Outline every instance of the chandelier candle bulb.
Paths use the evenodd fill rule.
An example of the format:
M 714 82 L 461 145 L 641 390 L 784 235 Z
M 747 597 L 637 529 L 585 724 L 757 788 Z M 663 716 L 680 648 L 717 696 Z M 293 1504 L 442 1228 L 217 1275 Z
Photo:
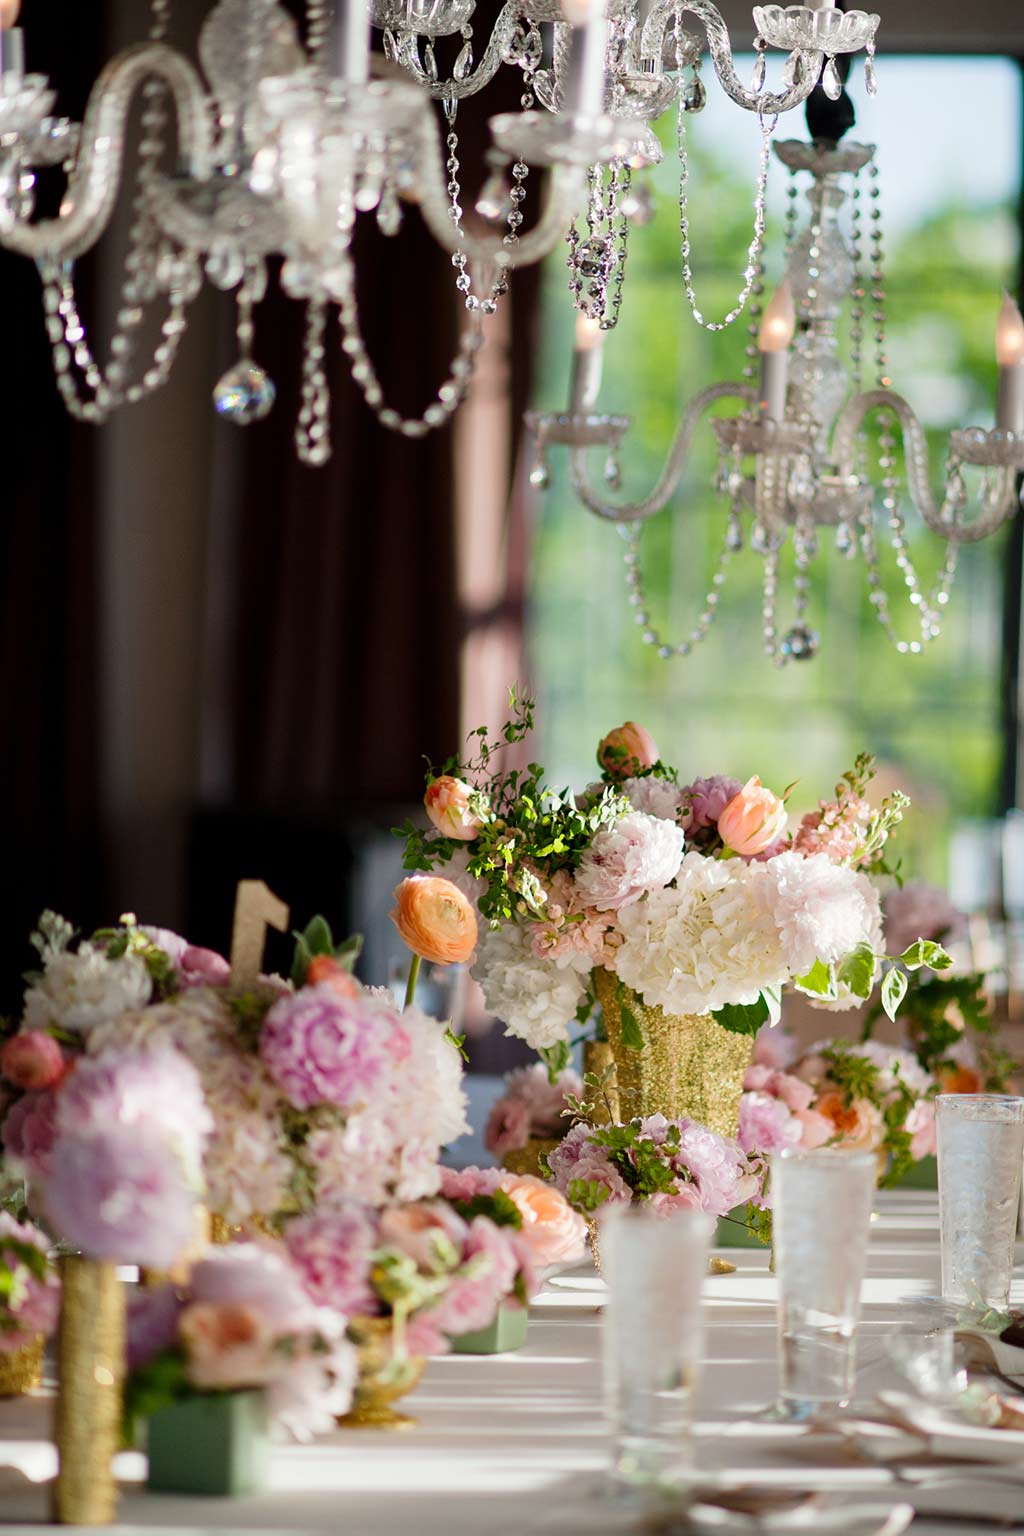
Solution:
M 788 350 L 795 331 L 795 312 L 791 285 L 787 277 L 782 283 L 766 308 L 761 324 L 758 341 L 761 367 L 759 404 L 762 416 L 775 421 L 782 420 L 785 414 L 788 365 Z
M 1003 300 L 996 327 L 996 353 L 999 369 L 996 423 L 1002 431 L 1018 433 L 1024 432 L 1024 322 L 1019 308 L 1008 292 L 1004 292 Z
M 7 77 L 20 78 L 24 73 L 24 35 L 22 29 L 5 25 L 0 32 L 0 79 Z
M 20 13 L 20 0 L 0 0 L 0 29 L 6 31 L 14 27 Z
M 570 410 L 573 415 L 587 414 L 596 403 L 601 381 L 603 357 L 602 343 L 603 337 L 599 321 L 586 315 L 578 315 L 576 322 L 576 338 L 573 358 L 570 391 Z
M 348 85 L 364 85 L 369 77 L 370 31 L 370 15 L 369 0 L 338 0 L 334 32 L 334 73 Z
M 587 118 L 602 116 L 604 104 L 606 55 L 608 46 L 608 22 L 603 10 L 603 0 L 598 1 L 586 7 L 580 25 L 574 27 L 571 40 L 564 97 L 564 110 L 571 115 Z

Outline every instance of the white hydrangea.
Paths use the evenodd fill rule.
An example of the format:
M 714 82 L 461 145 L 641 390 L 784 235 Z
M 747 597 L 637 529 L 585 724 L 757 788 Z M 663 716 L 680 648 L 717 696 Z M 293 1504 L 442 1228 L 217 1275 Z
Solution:
M 594 961 L 579 954 L 551 959 L 538 957 L 533 950 L 531 925 L 510 923 L 483 932 L 472 974 L 482 987 L 487 1008 L 506 1024 L 506 1032 L 523 1039 L 534 1049 L 548 1048 L 567 1038 L 568 1029 L 585 989 L 585 978 Z
M 861 943 L 868 942 L 877 953 L 882 947 L 882 921 L 878 891 L 866 875 L 832 862 L 824 853 L 806 856 L 788 851 L 752 868 L 759 896 L 777 925 L 786 965 L 794 976 L 806 975 L 818 959 L 827 964 L 843 959 Z
M 108 958 L 103 948 L 84 941 L 76 951 L 54 948 L 44 952 L 44 971 L 25 994 L 24 1028 L 44 1030 L 52 1026 L 82 1035 L 130 1010 L 142 1009 L 150 1000 L 152 983 L 144 962 L 139 956 L 129 953 L 115 959 Z
M 583 855 L 576 873 L 576 888 L 582 903 L 602 911 L 619 910 L 645 893 L 665 886 L 676 876 L 683 854 L 684 834 L 676 824 L 639 811 L 633 811 L 597 833 Z
M 680 791 L 678 786 L 668 779 L 651 774 L 628 779 L 620 786 L 635 810 L 660 819 L 675 822 L 680 806 Z
M 625 940 L 618 951 L 616 969 L 622 981 L 643 996 L 645 1002 L 678 1014 L 712 1012 L 727 1004 L 754 1003 L 763 988 L 780 984 L 788 976 L 776 926 L 764 905 L 757 900 L 750 868 L 737 861 L 718 861 L 693 852 L 684 857 L 673 888 L 653 891 L 644 899 L 624 907 L 618 917 Z

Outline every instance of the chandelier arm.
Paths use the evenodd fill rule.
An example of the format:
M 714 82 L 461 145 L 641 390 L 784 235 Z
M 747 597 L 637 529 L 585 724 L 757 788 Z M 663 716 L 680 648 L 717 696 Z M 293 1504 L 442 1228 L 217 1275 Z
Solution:
M 520 7 L 519 0 L 507 0 L 495 22 L 485 50 L 474 70 L 461 81 L 452 77 L 443 81 L 435 80 L 424 70 L 412 47 L 401 55 L 402 65 L 409 73 L 436 100 L 457 100 L 476 94 L 492 80 L 503 61 L 504 51 L 518 24 Z
M 664 465 L 651 493 L 643 500 L 618 506 L 603 500 L 589 485 L 586 464 L 586 448 L 572 446 L 569 458 L 573 490 L 582 503 L 594 514 L 609 521 L 626 524 L 646 520 L 663 509 L 675 492 L 686 464 L 694 432 L 700 417 L 707 406 L 720 399 L 731 398 L 750 403 L 756 401 L 757 393 L 752 386 L 725 381 L 709 386 L 694 397 L 685 408 Z
M 36 260 L 65 260 L 79 257 L 95 245 L 108 225 L 118 194 L 123 170 L 125 125 L 135 91 L 147 78 L 161 79 L 169 89 L 175 103 L 180 158 L 188 165 L 191 176 L 202 181 L 208 176 L 212 149 L 212 136 L 206 97 L 198 73 L 184 56 L 161 42 L 131 46 L 111 60 L 98 77 L 89 98 L 82 127 L 80 155 L 65 192 L 64 205 L 68 211 L 31 225 L 15 223 L 8 208 L 0 209 L 0 246 Z
M 423 172 L 419 207 L 427 227 L 440 245 L 452 254 L 464 253 L 470 262 L 506 269 L 531 265 L 546 257 L 562 240 L 586 194 L 586 167 L 556 164 L 552 167 L 540 217 L 534 226 L 510 244 L 506 236 L 484 239 L 456 229 L 453 223 L 451 207 L 445 194 L 446 177 L 443 172 L 439 144 L 432 115 L 425 111 L 417 133 L 420 148 L 419 169 Z
M 765 117 L 782 113 L 806 101 L 817 83 L 825 55 L 819 50 L 794 49 L 798 62 L 794 83 L 779 93 L 756 92 L 744 86 L 735 71 L 728 29 L 718 7 L 708 0 L 661 0 L 644 23 L 641 47 L 643 55 L 660 60 L 668 22 L 671 17 L 688 12 L 700 22 L 707 37 L 709 51 L 716 74 L 724 90 L 741 107 Z
M 1012 467 L 1001 467 L 991 477 L 982 497 L 984 516 L 970 525 L 959 520 L 960 504 L 944 498 L 941 507 L 936 503 L 930 486 L 927 439 L 923 428 L 909 403 L 892 390 L 877 389 L 854 396 L 840 412 L 833 436 L 833 453 L 840 476 L 854 476 L 856 433 L 873 410 L 884 408 L 892 411 L 900 423 L 908 488 L 912 502 L 925 523 L 934 532 L 951 543 L 966 544 L 977 542 L 988 536 L 1013 515 L 1016 507 L 1015 481 L 1017 471 Z

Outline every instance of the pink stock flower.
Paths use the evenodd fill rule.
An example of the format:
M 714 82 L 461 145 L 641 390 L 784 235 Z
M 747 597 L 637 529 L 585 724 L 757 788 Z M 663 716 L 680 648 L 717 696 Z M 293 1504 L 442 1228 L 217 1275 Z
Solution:
M 387 1076 L 389 1058 L 388 1039 L 398 1020 L 369 1000 L 341 998 L 329 984 L 321 983 L 280 999 L 268 1012 L 260 1035 L 259 1054 L 274 1080 L 295 1109 L 307 1109 L 318 1103 L 327 1103 L 352 1111 L 372 1100 Z
M 680 791 L 680 823 L 686 830 L 691 840 L 699 840 L 698 835 L 716 829 L 722 812 L 742 789 L 740 781 L 729 776 L 717 775 L 698 779 Z
M 855 859 L 864 842 L 871 815 L 871 808 L 868 802 L 848 787 L 844 787 L 838 798 L 833 801 L 819 801 L 819 811 L 808 813 L 803 817 L 793 843 L 794 852 L 806 855 L 823 854 L 835 864 L 847 863 Z
M 778 840 L 786 830 L 787 814 L 784 802 L 762 785 L 758 776 L 752 776 L 724 809 L 718 819 L 718 833 L 726 847 L 741 856 L 754 856 L 764 851 Z
M 635 777 L 643 770 L 654 767 L 660 756 L 657 746 L 648 732 L 634 722 L 628 721 L 623 725 L 609 732 L 600 742 L 597 752 L 597 761 L 607 776 L 614 781 L 619 782 Z
M 530 1175 L 516 1175 L 509 1173 L 501 1177 L 500 1186 L 515 1204 L 522 1218 L 520 1238 L 538 1266 L 578 1262 L 584 1257 L 587 1225 L 553 1184 Z
M 482 828 L 482 821 L 470 810 L 471 787 L 462 780 L 447 774 L 431 780 L 424 795 L 424 805 L 431 822 L 443 836 L 460 841 L 472 841 Z
M 602 912 L 615 911 L 649 891 L 665 887 L 676 876 L 682 860 L 684 839 L 682 831 L 673 823 L 636 812 L 632 812 L 597 833 L 583 855 L 576 876 L 576 887 L 583 904 Z
M 65 1062 L 60 1046 L 52 1036 L 41 1030 L 29 1030 L 15 1036 L 7 1041 L 0 1052 L 0 1071 L 10 1084 L 23 1090 L 40 1091 L 54 1086 L 64 1074 Z
M 615 953 L 622 936 L 613 925 L 615 921 L 608 912 L 586 905 L 569 872 L 563 869 L 554 873 L 549 882 L 544 918 L 532 925 L 532 947 L 535 957 L 571 965 L 587 971 L 594 965 L 613 966 Z M 578 962 L 590 960 L 590 966 Z

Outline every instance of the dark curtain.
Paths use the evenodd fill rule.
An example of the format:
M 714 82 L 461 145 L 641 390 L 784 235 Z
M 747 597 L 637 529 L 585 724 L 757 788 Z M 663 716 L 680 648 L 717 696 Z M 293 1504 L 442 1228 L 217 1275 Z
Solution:
M 43 316 L 38 272 L 26 259 L 0 251 L 4 391 L 2 561 L 3 603 L 0 624 L 0 675 L 3 692 L 0 775 L 5 870 L 0 905 L 0 1006 L 10 1008 L 20 994 L 20 973 L 32 957 L 25 940 L 42 908 L 51 905 L 90 925 L 104 917 L 98 762 L 97 661 L 98 656 L 96 441 L 94 429 L 71 421 L 56 390 Z M 48 5 L 23 8 L 28 69 L 47 74 L 59 88 L 58 110 L 80 120 L 88 89 L 102 60 L 102 27 L 97 24 L 96 9 L 73 0 L 49 0 Z M 53 212 L 62 177 L 43 177 L 38 196 L 41 210 Z M 90 263 L 84 264 L 77 287 L 84 317 L 91 316 Z

